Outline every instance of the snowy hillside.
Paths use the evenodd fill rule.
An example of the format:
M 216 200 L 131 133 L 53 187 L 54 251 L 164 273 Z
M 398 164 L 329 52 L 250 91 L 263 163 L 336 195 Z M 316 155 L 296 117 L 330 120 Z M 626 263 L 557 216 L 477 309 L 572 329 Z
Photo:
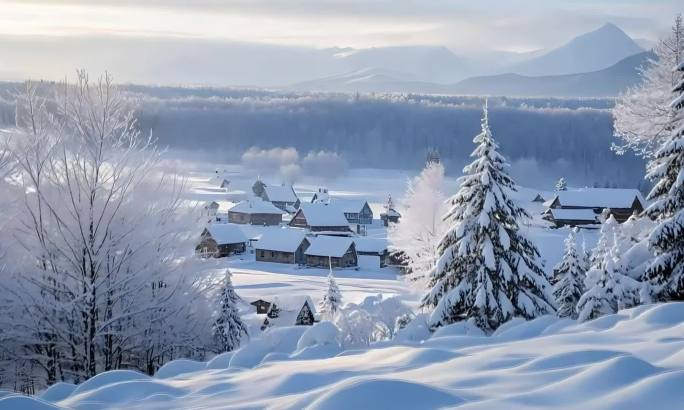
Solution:
M 332 336 L 322 323 L 301 336 L 304 329 L 288 328 L 264 336 L 259 349 L 249 348 L 220 356 L 208 363 L 177 361 L 167 364 L 154 378 L 130 371 L 118 371 L 101 374 L 76 387 L 60 383 L 42 394 L 42 399 L 8 396 L 0 400 L 0 409 L 46 409 L 54 407 L 80 409 L 120 408 L 135 409 L 212 408 L 346 409 L 351 408 L 401 409 L 455 407 L 469 409 L 592 408 L 638 409 L 653 406 L 659 409 L 679 409 L 684 395 L 684 340 L 682 336 L 683 302 L 637 307 L 582 324 L 547 316 L 528 322 L 514 321 L 502 327 L 490 338 L 460 324 L 445 327 L 423 342 L 409 340 L 420 335 L 419 330 L 399 335 L 402 341 L 387 342 L 364 350 L 341 352 L 331 342 Z

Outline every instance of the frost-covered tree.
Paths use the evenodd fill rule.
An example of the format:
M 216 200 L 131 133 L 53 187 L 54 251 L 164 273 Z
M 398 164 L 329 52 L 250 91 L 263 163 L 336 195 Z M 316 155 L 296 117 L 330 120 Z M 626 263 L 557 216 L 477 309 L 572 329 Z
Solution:
M 434 266 L 438 256 L 438 244 L 446 230 L 447 226 L 442 219 L 448 210 L 444 193 L 444 167 L 438 162 L 428 162 L 420 175 L 409 180 L 407 190 L 402 202 L 404 206 L 402 223 L 390 226 L 388 234 L 389 241 L 393 249 L 402 251 L 408 268 L 409 278 L 422 291 L 425 287 L 427 274 Z
M 566 178 L 561 177 L 557 182 L 555 188 L 556 191 L 567 191 L 567 183 L 565 179 Z
M 656 183 L 648 197 L 653 202 L 645 212 L 658 223 L 652 232 L 649 241 L 650 247 L 656 256 L 647 270 L 644 279 L 649 282 L 652 295 L 655 300 L 684 300 L 684 131 L 684 60 L 676 66 L 674 71 L 678 80 L 672 91 L 673 97 L 670 105 L 672 121 L 670 126 L 671 138 L 663 144 L 649 164 L 647 177 Z
M 639 294 L 641 287 L 640 283 L 623 274 L 625 268 L 620 264 L 619 242 L 616 232 L 611 232 L 614 236 L 612 243 L 614 244 L 600 259 L 597 255 L 593 266 L 587 273 L 585 284 L 586 291 L 578 301 L 577 308 L 578 320 L 584 321 L 596 318 L 606 314 L 616 313 L 620 309 L 631 307 L 639 304 Z
M 240 345 L 244 337 L 248 337 L 248 333 L 247 328 L 240 315 L 239 308 L 240 299 L 233 287 L 230 270 L 226 269 L 224 278 L 218 300 L 218 311 L 212 326 L 212 332 L 215 344 L 219 352 L 225 352 L 237 349 Z
M 615 136 L 621 141 L 612 147 L 619 153 L 631 150 L 646 157 L 651 157 L 664 143 L 670 139 L 672 130 L 679 128 L 683 123 L 681 118 L 673 118 L 670 103 L 672 99 L 672 88 L 677 84 L 678 78 L 671 69 L 683 61 L 684 53 L 684 26 L 681 15 L 677 15 L 673 25 L 671 35 L 661 40 L 653 50 L 656 56 L 641 72 L 642 82 L 628 90 L 617 99 L 613 112 Z
M 459 179 L 460 190 L 450 199 L 451 208 L 445 218 L 450 227 L 439 245 L 440 255 L 436 265 L 430 274 L 431 291 L 423 298 L 422 306 L 433 309 L 430 320 L 432 328 L 468 319 L 485 331 L 490 332 L 513 317 L 520 316 L 528 319 L 554 311 L 550 286 L 537 260 L 539 253 L 534 244 L 526 238 L 518 223 L 530 216 L 509 197 L 509 192 L 516 189 L 514 182 L 507 173 L 507 163 L 501 154 L 489 128 L 486 104 L 481 125 L 482 131 L 473 139 L 477 147 L 471 155 L 475 160 L 464 168 L 465 175 Z
M 571 231 L 565 241 L 565 248 L 563 257 L 561 261 L 554 269 L 554 284 L 553 293 L 556 307 L 559 317 L 567 317 L 576 318 L 576 307 L 578 302 L 584 291 L 584 280 L 586 275 L 583 266 L 582 255 L 578 254 L 575 235 L 575 231 Z
M 333 320 L 338 311 L 341 309 L 342 303 L 342 296 L 331 269 L 328 276 L 326 292 L 323 297 L 319 305 L 319 310 L 322 317 L 328 320 Z

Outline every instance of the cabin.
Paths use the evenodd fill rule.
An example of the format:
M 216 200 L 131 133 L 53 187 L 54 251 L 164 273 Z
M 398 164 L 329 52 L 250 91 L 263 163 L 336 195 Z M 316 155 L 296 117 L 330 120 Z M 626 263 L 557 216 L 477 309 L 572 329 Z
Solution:
M 292 264 L 304 264 L 306 260 L 305 252 L 311 244 L 306 236 L 305 231 L 297 229 L 276 229 L 264 232 L 260 240 L 256 242 L 255 247 L 256 260 L 262 262 L 268 262 Z
M 552 198 L 543 204 L 549 209 L 582 210 L 592 210 L 596 216 L 608 211 L 619 222 L 624 222 L 632 215 L 641 213 L 645 208 L 646 203 L 643 197 L 639 191 L 635 189 L 588 188 L 556 192 Z M 572 226 L 572 219 L 563 219 L 558 213 L 556 221 L 563 221 L 564 224 Z M 571 214 L 569 213 L 565 216 L 581 216 L 578 214 Z M 584 217 L 588 217 L 587 213 Z
M 214 201 L 210 201 L 206 203 L 205 203 L 203 207 L 203 215 L 213 218 L 217 215 L 220 206 L 218 202 Z
M 597 215 L 593 209 L 553 209 L 549 208 L 542 214 L 542 218 L 552 223 L 557 227 L 570 226 L 595 225 L 600 223 Z
M 200 241 L 196 248 L 196 252 L 202 255 L 214 257 L 224 257 L 244 253 L 248 240 L 244 233 L 237 225 L 229 224 L 209 224 L 203 231 L 200 237 Z
M 268 311 L 271 305 L 271 303 L 262 299 L 260 299 L 250 302 L 250 305 L 254 306 L 256 309 L 256 313 L 259 314 L 266 314 Z
M 228 221 L 232 223 L 240 224 L 263 225 L 279 225 L 282 221 L 283 211 L 269 202 L 264 201 L 259 198 L 248 200 L 240 202 L 228 210 Z
M 349 224 L 357 224 L 370 225 L 373 221 L 373 213 L 367 201 L 354 199 L 332 199 L 330 204 L 340 209 L 347 220 Z
M 275 206 L 288 213 L 295 213 L 299 207 L 301 202 L 291 185 L 282 185 L 278 186 L 274 185 L 266 185 L 262 180 L 257 180 L 252 188 L 254 194 L 265 201 L 270 202 Z
M 292 219 L 288 224 L 292 227 L 305 228 L 315 233 L 332 235 L 347 236 L 351 234 L 349 224 L 342 211 L 338 207 L 320 203 L 310 204 L 312 203 L 303 203 Z
M 532 201 L 532 202 L 543 203 L 546 201 L 541 194 L 537 194 Z
M 295 295 L 291 296 L 279 296 L 274 298 L 267 311 L 261 329 L 264 330 L 269 327 L 276 326 L 312 326 L 316 321 L 316 310 L 312 300 L 309 296 L 302 296 Z
M 380 214 L 380 217 L 383 222 L 384 227 L 388 227 L 390 223 L 398 223 L 401 217 L 401 215 L 399 212 L 392 208 L 391 208 L 387 210 L 387 211 Z
M 310 239 L 310 245 L 305 252 L 306 258 L 306 265 L 311 267 L 332 268 L 345 268 L 358 266 L 358 258 L 353 238 L 322 235 Z
M 387 266 L 389 256 L 388 243 L 387 239 L 381 238 L 373 238 L 363 237 L 354 239 L 356 250 L 360 265 L 383 268 Z
M 330 198 L 328 189 L 322 187 L 317 189 L 317 190 L 313 195 L 310 202 L 313 203 L 326 203 L 328 202 Z

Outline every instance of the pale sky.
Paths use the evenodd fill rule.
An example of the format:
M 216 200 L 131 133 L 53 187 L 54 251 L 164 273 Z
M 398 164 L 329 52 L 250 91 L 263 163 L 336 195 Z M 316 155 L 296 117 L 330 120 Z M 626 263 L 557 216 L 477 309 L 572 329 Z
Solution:
M 401 0 L 103 0 L 0 0 L 0 36 L 111 36 L 204 39 L 318 47 L 349 46 L 358 48 L 394 45 L 443 45 L 455 50 L 485 50 L 530 51 L 559 45 L 576 35 L 593 29 L 607 22 L 615 23 L 634 38 L 656 39 L 667 30 L 675 14 L 684 8 L 680 0 Z

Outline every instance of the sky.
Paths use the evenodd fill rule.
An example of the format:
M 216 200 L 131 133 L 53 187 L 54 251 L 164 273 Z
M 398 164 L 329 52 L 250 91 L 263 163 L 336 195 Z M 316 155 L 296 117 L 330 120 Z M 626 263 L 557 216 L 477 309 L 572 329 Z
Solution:
M 77 66 L 99 71 L 108 68 L 123 74 L 120 78 L 126 81 L 154 81 L 156 77 L 152 70 L 160 70 L 170 80 L 191 78 L 192 71 L 199 63 L 203 72 L 211 72 L 220 83 L 220 71 L 236 59 L 264 56 L 263 47 L 269 47 L 270 56 L 284 48 L 319 49 L 338 47 L 368 48 L 372 47 L 430 45 L 447 47 L 456 54 L 467 56 L 530 52 L 556 47 L 585 32 L 593 30 L 608 22 L 616 24 L 633 38 L 653 41 L 667 32 L 675 14 L 683 10 L 680 0 L 166 0 L 0 0 L 0 80 L 31 78 L 59 78 Z M 235 68 L 234 78 L 241 78 L 240 83 L 248 84 L 260 79 L 251 72 L 263 70 L 264 61 L 257 61 L 242 68 Z M 296 72 L 271 79 L 273 83 L 297 80 Z M 216 82 L 208 74 L 207 83 Z M 137 65 L 148 62 L 144 68 Z

